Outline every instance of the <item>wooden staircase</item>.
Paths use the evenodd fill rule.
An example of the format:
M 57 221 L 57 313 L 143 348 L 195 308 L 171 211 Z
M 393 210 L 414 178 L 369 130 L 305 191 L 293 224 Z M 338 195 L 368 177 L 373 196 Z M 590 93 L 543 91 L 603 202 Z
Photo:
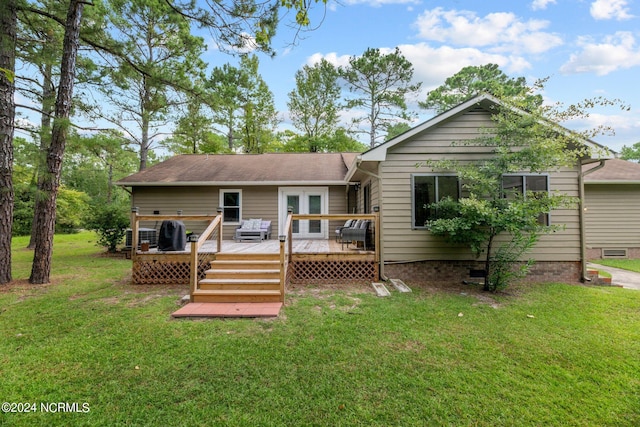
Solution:
M 232 253 L 217 253 L 215 260 L 211 262 L 211 268 L 206 271 L 206 277 L 199 281 L 197 289 L 192 293 L 192 301 L 199 303 L 230 303 L 253 302 L 279 302 L 284 300 L 281 290 L 280 281 L 280 254 L 254 254 Z

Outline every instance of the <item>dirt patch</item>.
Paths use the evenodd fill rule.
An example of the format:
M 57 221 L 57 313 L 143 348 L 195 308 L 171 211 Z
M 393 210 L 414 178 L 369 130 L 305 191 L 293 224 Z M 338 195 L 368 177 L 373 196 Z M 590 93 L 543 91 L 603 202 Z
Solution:
M 32 284 L 28 282 L 28 279 L 16 279 L 4 285 L 0 285 L 0 293 L 12 293 L 18 295 L 18 300 L 23 300 L 31 296 L 34 296 L 43 292 L 47 292 L 51 287 L 59 284 L 60 280 L 54 280 L 46 284 Z

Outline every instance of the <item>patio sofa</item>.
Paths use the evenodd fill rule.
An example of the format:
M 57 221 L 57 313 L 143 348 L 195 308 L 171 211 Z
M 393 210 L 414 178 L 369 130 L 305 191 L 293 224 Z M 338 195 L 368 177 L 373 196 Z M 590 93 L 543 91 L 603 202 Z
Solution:
M 271 238 L 272 228 L 271 221 L 264 221 L 261 219 L 250 219 L 248 220 L 242 220 L 240 225 L 235 232 L 235 241 L 239 242 L 243 240 L 267 240 Z

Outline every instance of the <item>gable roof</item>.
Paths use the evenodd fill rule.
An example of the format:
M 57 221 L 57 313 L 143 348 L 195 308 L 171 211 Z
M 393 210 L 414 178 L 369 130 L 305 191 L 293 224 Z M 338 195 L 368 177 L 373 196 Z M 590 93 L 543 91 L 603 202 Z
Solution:
M 253 185 L 339 185 L 345 183 L 345 175 L 358 153 L 266 153 L 264 154 L 222 154 L 178 155 L 144 170 L 119 180 L 116 184 L 123 186 L 204 186 L 219 185 L 230 186 Z
M 508 108 L 515 112 L 527 113 L 512 106 L 489 94 L 485 93 L 468 100 L 451 109 L 436 116 L 397 136 L 361 154 L 358 159 L 362 161 L 384 161 L 386 158 L 387 150 L 407 140 L 424 131 L 450 119 L 463 114 L 471 110 L 479 108 L 489 111 L 494 107 Z M 584 144 L 598 152 L 609 152 L 609 149 L 591 140 L 583 140 Z M 557 126 L 567 132 L 572 132 L 558 125 Z
M 620 159 L 608 159 L 602 168 L 595 170 L 591 173 L 587 172 L 593 169 L 599 164 L 593 163 L 583 166 L 583 170 L 586 174 L 584 180 L 585 184 L 640 184 L 640 164 Z

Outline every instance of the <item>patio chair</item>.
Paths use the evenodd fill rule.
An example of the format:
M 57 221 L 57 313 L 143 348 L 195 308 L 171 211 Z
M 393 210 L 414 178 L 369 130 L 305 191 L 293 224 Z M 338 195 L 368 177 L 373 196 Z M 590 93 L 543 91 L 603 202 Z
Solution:
M 356 220 L 347 220 L 344 224 L 343 226 L 338 227 L 335 231 L 336 242 L 342 242 L 342 231 L 346 228 L 348 228 L 356 222 Z
M 342 247 L 344 248 L 344 243 L 357 242 L 363 242 L 363 247 L 366 252 L 367 248 L 367 235 L 369 227 L 371 221 L 367 220 L 357 220 L 354 226 L 348 228 L 342 229 Z

